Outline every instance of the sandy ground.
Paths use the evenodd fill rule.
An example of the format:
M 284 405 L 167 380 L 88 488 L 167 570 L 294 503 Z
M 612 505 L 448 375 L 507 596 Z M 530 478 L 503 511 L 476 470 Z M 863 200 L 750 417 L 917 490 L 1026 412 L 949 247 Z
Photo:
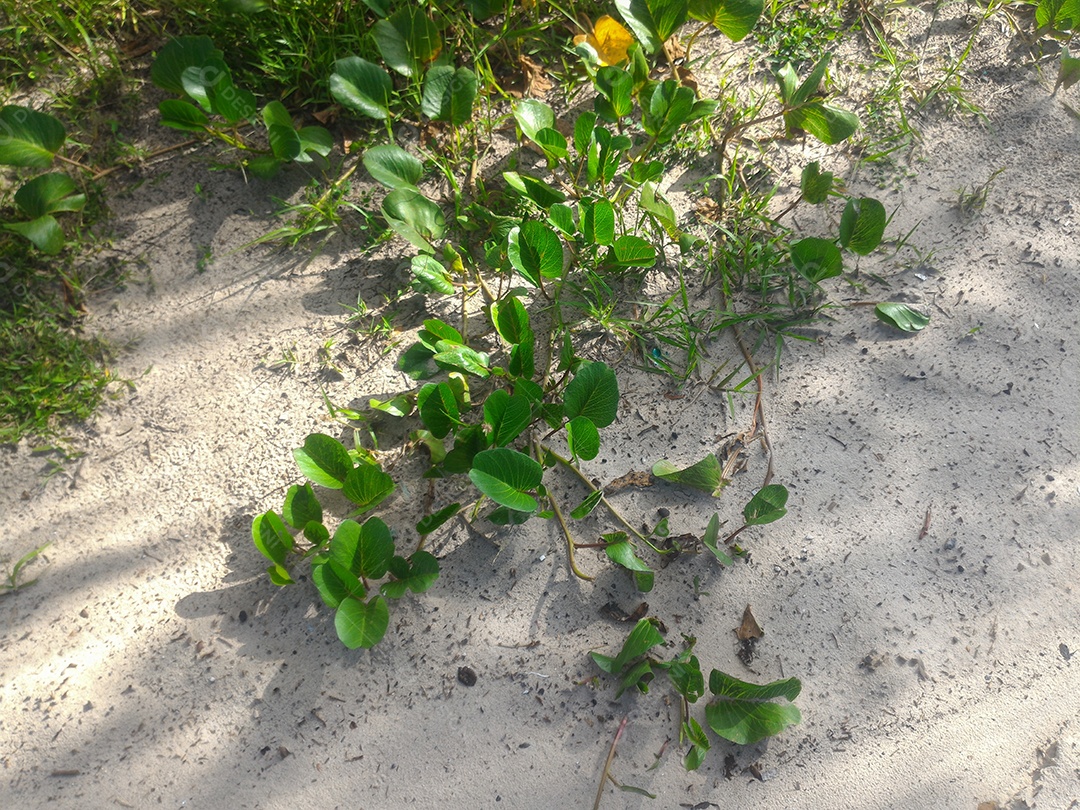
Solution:
M 610 600 L 630 611 L 641 599 L 621 573 L 584 554 L 593 584 L 571 578 L 556 528 L 539 521 L 483 539 L 455 525 L 436 540 L 444 574 L 429 593 L 396 604 L 386 640 L 371 652 L 344 650 L 310 582 L 280 591 L 269 583 L 249 535 L 252 516 L 279 503 L 296 474 L 289 451 L 315 430 L 344 434 L 327 416 L 320 390 L 342 405 L 407 387 L 374 342 L 350 338 L 341 306 L 396 290 L 403 252 L 393 246 L 372 258 L 336 241 L 319 257 L 239 247 L 265 230 L 271 195 L 295 193 L 296 180 L 254 187 L 197 159 L 146 169 L 146 182 L 113 202 L 120 253 L 143 263 L 126 289 L 96 303 L 90 326 L 122 348 L 116 370 L 134 380 L 136 392 L 105 408 L 77 439 L 87 456 L 51 479 L 26 446 L 0 451 L 1 559 L 52 540 L 34 586 L 0 600 L 0 807 L 589 808 L 620 720 L 630 718 L 611 770 L 617 781 L 658 794 L 655 800 L 607 787 L 602 807 L 845 808 L 1068 808 L 1080 805 L 1080 652 L 1080 401 L 1077 124 L 1032 71 L 983 78 L 987 122 L 929 122 L 912 176 L 887 193 L 850 181 L 897 211 L 889 234 L 909 232 L 923 255 L 865 259 L 859 272 L 883 277 L 866 294 L 835 281 L 833 301 L 884 298 L 913 302 L 934 318 L 926 331 L 911 337 L 886 329 L 865 306 L 833 310 L 816 343 L 790 342 L 765 398 L 779 481 L 792 491 L 788 517 L 746 536 L 751 561 L 723 571 L 700 555 L 660 571 L 648 607 L 672 632 L 696 635 L 701 663 L 749 680 L 800 677 L 803 722 L 768 742 L 744 748 L 719 742 L 699 772 L 686 773 L 677 741 L 678 707 L 662 687 L 615 701 L 586 652 L 616 649 L 628 630 L 599 612 Z M 664 457 L 691 462 L 749 423 L 752 398 L 734 401 L 700 387 L 684 400 L 667 399 L 668 381 L 636 371 L 621 365 L 622 408 L 588 474 L 608 481 Z M 763 458 L 753 457 L 749 470 L 716 502 L 665 486 L 616 496 L 630 519 L 649 520 L 668 507 L 674 532 L 700 532 L 713 510 L 733 521 L 764 472 Z M 765 631 L 751 670 L 737 658 L 734 631 L 748 603 Z M 414 520 L 418 486 L 404 463 L 394 473 L 406 485 L 379 510 L 389 520 Z M 983 182 L 1000 167 L 984 211 L 967 218 L 956 208 L 957 188 Z M 401 326 L 415 326 L 425 314 L 422 298 L 408 298 L 396 307 Z M 343 375 L 326 374 L 315 358 L 328 337 Z M 795 223 L 807 234 L 827 232 L 819 213 L 799 211 Z M 299 361 L 290 371 L 267 368 L 294 344 Z M 720 340 L 708 349 L 715 358 L 736 357 L 734 346 Z M 458 682 L 462 665 L 476 670 L 476 685 Z M 204 245 L 214 258 L 200 273 Z

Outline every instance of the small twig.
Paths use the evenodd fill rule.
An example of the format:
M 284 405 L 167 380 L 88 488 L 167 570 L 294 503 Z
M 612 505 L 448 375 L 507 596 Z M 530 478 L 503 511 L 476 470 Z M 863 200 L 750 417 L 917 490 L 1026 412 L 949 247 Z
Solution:
M 598 787 L 596 798 L 593 806 L 593 810 L 599 810 L 603 795 L 603 791 L 606 783 L 610 775 L 609 771 L 615 754 L 616 747 L 627 724 L 629 716 L 625 716 L 621 722 L 613 740 L 602 772 L 600 783 Z
M 768 435 L 763 400 L 763 393 L 764 389 L 761 370 L 757 366 L 743 340 L 737 326 L 731 326 L 737 344 L 744 357 L 750 371 L 756 382 L 757 389 L 754 410 L 754 415 L 751 427 L 750 434 L 755 435 L 760 428 L 760 438 L 767 453 L 768 463 L 765 477 L 761 487 L 767 486 L 771 482 L 774 472 L 774 463 L 772 446 Z

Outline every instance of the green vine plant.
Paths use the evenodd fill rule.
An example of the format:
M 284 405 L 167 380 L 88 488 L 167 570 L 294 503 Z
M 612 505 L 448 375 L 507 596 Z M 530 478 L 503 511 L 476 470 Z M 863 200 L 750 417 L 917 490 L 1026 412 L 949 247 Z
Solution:
M 87 201 L 86 194 L 79 192 L 75 179 L 63 172 L 47 172 L 35 176 L 20 185 L 14 194 L 14 203 L 22 219 L 0 223 L 0 228 L 24 238 L 45 254 L 56 255 L 65 247 L 66 239 L 62 226 L 55 215 L 66 212 L 77 212 L 83 209 Z M 7 105 L 0 109 L 0 165 L 34 169 L 49 169 L 57 159 L 71 163 L 82 169 L 89 169 L 59 154 L 67 141 L 66 128 L 52 115 L 17 105 Z

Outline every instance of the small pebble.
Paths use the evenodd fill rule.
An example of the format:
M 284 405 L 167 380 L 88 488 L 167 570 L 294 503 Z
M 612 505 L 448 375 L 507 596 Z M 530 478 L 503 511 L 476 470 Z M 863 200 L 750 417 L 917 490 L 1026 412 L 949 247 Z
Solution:
M 457 672 L 457 680 L 462 684 L 468 687 L 474 686 L 477 681 L 477 674 L 473 669 L 467 666 L 461 666 Z

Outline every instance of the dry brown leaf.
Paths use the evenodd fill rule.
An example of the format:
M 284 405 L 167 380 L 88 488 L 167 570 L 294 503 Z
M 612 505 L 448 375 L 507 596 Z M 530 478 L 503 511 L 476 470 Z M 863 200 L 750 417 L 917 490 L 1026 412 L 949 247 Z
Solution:
M 547 77 L 543 67 L 525 55 L 520 55 L 518 60 L 524 75 L 523 96 L 541 97 L 553 88 L 553 84 Z
M 749 603 L 745 608 L 741 624 L 736 631 L 737 636 L 739 640 L 744 641 L 763 637 L 764 633 L 752 613 Z

